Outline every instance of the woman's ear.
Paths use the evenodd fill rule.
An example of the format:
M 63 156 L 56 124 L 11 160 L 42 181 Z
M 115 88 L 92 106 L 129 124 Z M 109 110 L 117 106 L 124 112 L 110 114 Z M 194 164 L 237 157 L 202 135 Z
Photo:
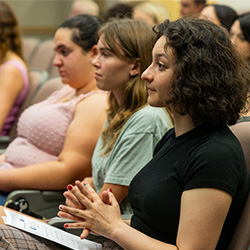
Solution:
M 135 62 L 131 64 L 130 75 L 132 77 L 138 75 L 140 72 L 140 59 L 138 58 L 134 61 Z
M 91 58 L 92 60 L 97 56 L 98 52 L 97 45 L 94 45 L 91 49 Z

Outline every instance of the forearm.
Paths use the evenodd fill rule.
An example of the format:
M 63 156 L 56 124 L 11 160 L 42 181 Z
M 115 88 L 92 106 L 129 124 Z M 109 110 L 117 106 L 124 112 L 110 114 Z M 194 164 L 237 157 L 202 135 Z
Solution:
M 0 170 L 0 190 L 8 192 L 17 189 L 33 189 L 48 190 L 65 189 L 68 183 L 73 182 L 72 177 L 73 175 L 68 170 L 64 163 L 56 161 L 50 161 L 52 162 L 47 162 L 30 166 L 18 168 Z
M 165 243 L 162 242 L 154 239 L 138 231 L 126 224 L 127 223 L 121 222 L 120 225 L 115 228 L 114 229 L 109 238 L 114 241 L 119 245 L 126 250 L 139 250 L 143 249 L 152 250 L 158 249 L 156 250 L 176 250 L 177 248 L 176 246 Z

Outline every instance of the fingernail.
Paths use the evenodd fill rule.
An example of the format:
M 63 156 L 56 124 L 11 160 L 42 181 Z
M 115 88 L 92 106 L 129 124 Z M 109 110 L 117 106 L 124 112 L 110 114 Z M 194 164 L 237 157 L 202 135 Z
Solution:
M 67 187 L 67 189 L 71 191 L 73 188 L 73 187 L 70 183 Z
M 84 186 L 87 186 L 89 184 L 87 183 L 83 183 Z
M 64 224 L 64 227 L 67 228 L 68 228 L 68 224 Z
M 110 188 L 107 190 L 112 193 L 113 193 L 112 189 Z
M 60 210 L 63 210 L 64 208 L 63 204 L 62 206 L 61 204 L 59 207 Z

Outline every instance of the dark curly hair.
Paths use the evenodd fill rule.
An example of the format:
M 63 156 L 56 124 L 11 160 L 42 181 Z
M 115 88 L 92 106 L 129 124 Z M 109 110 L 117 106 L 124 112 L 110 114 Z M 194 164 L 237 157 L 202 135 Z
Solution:
M 189 114 L 196 126 L 201 124 L 213 127 L 225 125 L 232 125 L 238 120 L 240 113 L 245 106 L 248 93 L 250 78 L 250 71 L 249 67 L 242 59 L 232 44 L 228 33 L 218 26 L 207 20 L 201 19 L 185 19 L 181 18 L 173 22 L 166 20 L 158 26 L 154 28 L 159 37 L 166 36 L 166 43 L 165 48 L 171 47 L 176 58 L 174 66 L 174 72 L 176 77 L 172 85 L 171 97 L 168 103 L 177 107 L 177 111 L 182 115 Z

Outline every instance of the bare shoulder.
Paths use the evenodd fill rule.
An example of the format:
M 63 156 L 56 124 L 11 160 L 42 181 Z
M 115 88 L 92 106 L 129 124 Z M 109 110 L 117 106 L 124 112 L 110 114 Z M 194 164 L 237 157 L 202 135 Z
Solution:
M 95 93 L 91 95 L 86 98 L 83 99 L 79 102 L 77 106 L 77 110 L 89 109 L 88 110 L 88 111 L 93 110 L 105 110 L 107 107 L 107 99 L 108 101 L 107 93 L 103 92 L 99 92 L 101 93 Z
M 17 78 L 18 76 L 18 79 L 22 79 L 22 75 L 20 71 L 15 65 L 11 64 L 4 64 L 1 66 L 0 77 Z M 23 62 L 23 65 L 26 69 L 26 66 Z M 20 62 L 22 63 L 21 60 Z

